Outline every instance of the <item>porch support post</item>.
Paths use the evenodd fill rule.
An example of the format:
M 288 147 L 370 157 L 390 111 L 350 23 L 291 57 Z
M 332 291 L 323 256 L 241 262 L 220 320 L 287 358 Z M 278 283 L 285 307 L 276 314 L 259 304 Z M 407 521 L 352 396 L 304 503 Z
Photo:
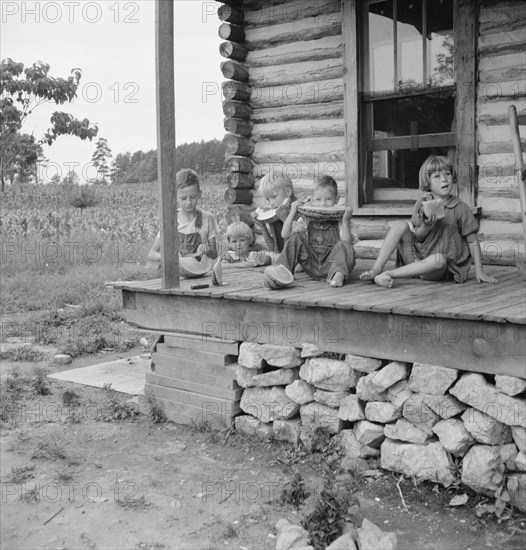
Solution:
M 156 95 L 158 180 L 160 207 L 161 247 L 161 288 L 179 288 L 179 240 L 177 214 L 177 194 L 175 182 L 176 171 L 175 158 L 175 103 L 174 80 L 174 9 L 172 0 L 156 0 L 155 24 L 156 28 L 155 42 L 156 46 Z

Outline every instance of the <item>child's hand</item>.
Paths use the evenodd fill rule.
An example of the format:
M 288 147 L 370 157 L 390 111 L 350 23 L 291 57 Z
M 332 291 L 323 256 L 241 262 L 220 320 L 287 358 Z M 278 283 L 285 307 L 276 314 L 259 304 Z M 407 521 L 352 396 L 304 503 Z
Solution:
M 343 216 L 342 221 L 347 222 L 349 222 L 351 218 L 353 211 L 354 210 L 350 207 L 346 207 L 345 212 Z
M 481 271 L 476 272 L 476 277 L 477 283 L 485 282 L 487 283 L 491 283 L 493 284 L 498 283 L 498 280 L 494 277 L 485 273 L 483 270 L 479 270 Z
M 207 255 L 207 252 L 208 254 L 210 248 L 208 243 L 203 243 L 199 245 L 196 252 L 196 256 L 200 256 Z

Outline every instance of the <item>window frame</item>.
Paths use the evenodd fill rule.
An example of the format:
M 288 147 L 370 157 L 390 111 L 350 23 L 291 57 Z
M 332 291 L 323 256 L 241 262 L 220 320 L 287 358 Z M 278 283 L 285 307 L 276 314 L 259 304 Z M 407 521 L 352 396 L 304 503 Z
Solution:
M 453 11 L 455 54 L 455 131 L 444 134 L 433 134 L 410 137 L 376 138 L 374 147 L 381 144 L 380 140 L 399 140 L 422 139 L 434 141 L 438 139 L 446 145 L 456 140 L 455 157 L 459 197 L 470 206 L 475 207 L 476 173 L 476 90 L 478 14 L 474 0 L 454 0 Z M 364 201 L 366 150 L 363 124 L 361 95 L 362 85 L 362 34 L 358 22 L 362 20 L 362 2 L 358 0 L 342 0 L 342 29 L 344 77 L 345 155 L 345 173 L 347 185 L 347 201 L 354 211 L 354 215 L 410 215 L 412 206 L 388 205 Z

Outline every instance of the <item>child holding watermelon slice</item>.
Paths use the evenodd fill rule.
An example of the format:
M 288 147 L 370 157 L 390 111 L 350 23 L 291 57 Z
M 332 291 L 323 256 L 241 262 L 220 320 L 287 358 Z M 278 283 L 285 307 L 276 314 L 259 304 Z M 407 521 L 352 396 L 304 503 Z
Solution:
M 304 200 L 292 201 L 290 211 L 283 225 L 282 236 L 285 241 L 283 250 L 275 263 L 285 266 L 292 274 L 297 265 L 301 265 L 304 271 L 312 278 L 327 281 L 332 287 L 341 287 L 348 278 L 355 264 L 355 258 L 350 227 L 352 209 L 337 207 L 338 191 L 336 182 L 331 176 L 322 175 L 315 182 L 309 204 L 304 206 Z M 296 230 L 300 226 L 297 222 L 298 213 L 304 221 L 304 230 Z

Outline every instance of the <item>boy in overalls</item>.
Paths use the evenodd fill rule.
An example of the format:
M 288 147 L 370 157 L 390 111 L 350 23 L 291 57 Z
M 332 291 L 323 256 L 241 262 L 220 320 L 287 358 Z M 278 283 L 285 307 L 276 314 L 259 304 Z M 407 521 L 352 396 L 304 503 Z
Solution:
M 180 255 L 185 256 L 193 255 L 198 256 L 206 255 L 210 258 L 217 258 L 217 247 L 216 243 L 217 225 L 215 218 L 211 213 L 197 209 L 198 202 L 201 197 L 199 178 L 195 171 L 188 169 L 182 169 L 176 175 L 178 209 L 177 213 L 178 221 L 178 229 L 180 241 Z M 160 231 L 156 237 L 148 256 L 149 261 L 161 262 L 160 245 Z
M 298 263 L 308 275 L 314 279 L 325 279 L 332 287 L 341 287 L 347 279 L 355 264 L 355 258 L 350 227 L 352 208 L 346 209 L 341 222 L 337 220 L 306 220 L 306 231 L 294 232 L 297 225 L 297 215 L 298 207 L 303 205 L 302 199 L 292 203 L 290 212 L 283 225 L 282 236 L 286 240 L 283 250 L 275 263 L 283 265 L 293 273 Z M 327 175 L 322 175 L 314 184 L 312 195 L 309 205 L 316 207 L 331 207 L 336 205 L 338 197 L 337 185 L 334 179 Z

